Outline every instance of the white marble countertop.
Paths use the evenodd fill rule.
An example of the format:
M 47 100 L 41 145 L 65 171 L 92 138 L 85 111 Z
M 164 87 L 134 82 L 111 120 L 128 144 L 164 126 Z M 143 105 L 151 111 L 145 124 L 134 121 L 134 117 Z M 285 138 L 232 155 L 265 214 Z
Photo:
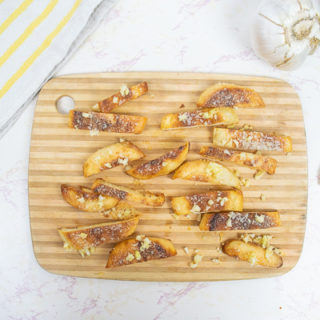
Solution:
M 188 71 L 251 74 L 278 77 L 289 82 L 296 88 L 302 101 L 307 135 L 309 164 L 309 195 L 306 237 L 302 255 L 296 267 L 286 275 L 268 279 L 206 283 L 158 283 L 115 281 L 75 278 L 50 274 L 37 265 L 32 250 L 28 211 L 27 179 L 28 159 L 34 104 L 30 106 L 20 119 L 0 142 L 0 250 L 1 254 L 0 273 L 0 319 L 30 320 L 49 319 L 244 319 L 320 319 L 320 258 L 318 245 L 320 241 L 320 215 L 318 210 L 320 190 L 319 177 L 320 150 L 319 146 L 320 130 L 320 51 L 310 58 L 300 70 L 289 73 L 274 69 L 257 58 L 250 47 L 249 37 L 250 19 L 258 2 L 254 0 L 210 0 L 177 1 L 163 0 L 119 0 L 97 30 L 61 70 L 59 74 L 99 71 Z

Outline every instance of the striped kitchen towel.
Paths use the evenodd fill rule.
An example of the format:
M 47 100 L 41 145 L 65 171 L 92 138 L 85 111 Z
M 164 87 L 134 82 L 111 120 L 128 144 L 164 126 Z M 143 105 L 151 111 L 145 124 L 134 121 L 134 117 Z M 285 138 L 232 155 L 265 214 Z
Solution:
M 0 138 L 9 129 L 42 86 L 80 45 L 111 7 L 115 0 L 0 0 Z

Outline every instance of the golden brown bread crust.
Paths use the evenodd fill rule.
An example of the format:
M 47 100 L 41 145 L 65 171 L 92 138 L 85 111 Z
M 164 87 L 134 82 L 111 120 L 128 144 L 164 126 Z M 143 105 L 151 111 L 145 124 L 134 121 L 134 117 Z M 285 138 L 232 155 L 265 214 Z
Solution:
M 102 196 L 90 189 L 82 186 L 78 187 L 71 186 L 66 184 L 61 184 L 61 193 L 65 201 L 69 203 L 72 206 L 78 209 L 89 212 L 101 212 L 109 209 L 113 207 L 117 204 L 119 200 L 117 198 L 113 197 L 106 196 Z
M 181 112 L 176 114 L 168 114 L 163 117 L 161 121 L 161 129 L 163 130 L 183 128 L 197 127 L 210 126 L 227 125 L 234 124 L 238 123 L 238 117 L 235 111 L 231 108 L 222 108 L 205 109 L 190 111 Z
M 85 162 L 83 166 L 83 173 L 85 177 L 87 177 L 98 173 L 104 170 L 110 169 L 117 166 L 122 164 L 125 165 L 129 162 L 140 159 L 144 157 L 144 153 L 134 144 L 128 141 L 123 141 L 125 142 L 116 143 L 108 146 L 104 148 L 98 150 L 89 157 Z
M 104 113 L 110 112 L 114 109 L 122 105 L 126 102 L 130 100 L 133 100 L 147 93 L 148 91 L 148 87 L 147 82 L 144 81 L 138 84 L 128 88 L 128 92 L 127 94 L 123 93 L 122 95 L 120 91 L 105 99 L 97 103 L 97 105 L 93 106 L 93 110 L 95 111 L 106 112 Z
M 237 164 L 242 165 L 255 170 L 261 170 L 266 172 L 271 175 L 275 173 L 277 165 L 277 160 L 272 158 L 256 154 L 238 151 L 218 147 L 204 146 L 200 150 L 200 155 L 210 158 L 222 161 L 228 161 L 233 162 Z
M 139 219 L 138 217 L 134 217 L 134 218 L 126 220 L 113 222 L 109 222 L 87 226 L 81 226 L 74 228 L 59 228 L 58 230 L 59 234 L 64 242 L 64 248 L 68 250 L 77 250 L 82 256 L 86 255 L 90 255 L 91 249 L 96 247 L 104 243 L 108 243 L 120 241 L 124 239 L 134 233 L 138 223 Z
M 275 151 L 292 152 L 292 141 L 290 137 L 286 136 L 281 136 L 273 134 L 269 134 L 257 131 L 241 130 L 233 129 L 217 128 L 213 128 L 213 144 L 216 146 L 240 150 L 245 150 L 254 151 L 258 150 L 265 151 Z
M 174 179 L 178 178 L 195 181 L 208 182 L 215 185 L 225 185 L 240 188 L 240 181 L 236 174 L 229 169 L 220 164 L 213 161 L 202 159 L 198 159 L 200 160 L 187 161 L 176 170 L 172 178 Z
M 206 108 L 219 107 L 230 107 L 257 108 L 266 107 L 261 97 L 257 92 L 252 89 L 238 85 L 232 84 L 222 83 L 218 83 L 206 89 L 200 96 L 196 105 L 201 108 L 206 107 Z
M 234 230 L 243 230 L 262 229 L 280 226 L 280 217 L 278 211 L 272 212 L 230 212 L 208 213 L 204 214 L 201 219 L 200 226 L 200 230 L 205 231 L 211 231 Z
M 138 179 L 150 179 L 155 177 L 160 176 L 166 175 L 173 171 L 178 167 L 185 161 L 188 151 L 189 147 L 189 143 L 187 143 L 175 149 L 174 149 L 158 158 L 139 164 L 133 165 L 130 169 L 126 170 L 126 173 Z
M 147 237 L 150 241 L 148 248 L 143 249 L 143 242 L 145 238 L 140 241 L 133 239 L 129 239 L 116 244 L 109 254 L 108 261 L 106 267 L 107 268 L 117 267 L 126 265 L 148 261 L 156 259 L 161 259 L 171 257 L 177 254 L 176 250 L 170 240 L 159 238 Z
M 69 127 L 72 128 L 84 130 L 98 131 L 102 131 L 118 133 L 133 133 L 137 134 L 143 131 L 147 121 L 147 117 L 121 114 L 106 113 L 88 112 L 84 112 L 73 110 L 69 111 Z
M 210 191 L 203 193 L 189 194 L 191 195 L 176 197 L 172 197 L 171 202 L 172 208 L 175 214 L 180 215 L 184 215 L 192 213 L 200 213 L 220 211 L 229 211 L 233 210 L 242 211 L 243 207 L 243 196 L 241 190 L 224 190 L 218 191 Z
M 155 193 L 147 191 L 139 191 L 128 188 L 121 186 L 117 186 L 107 182 L 106 180 L 100 179 L 96 179 L 91 188 L 96 192 L 100 194 L 105 195 L 116 198 L 120 200 L 123 200 L 135 202 L 142 203 L 146 205 L 155 207 L 162 206 L 165 200 L 165 197 L 163 193 Z
M 104 216 L 110 219 L 119 220 L 124 220 L 129 219 L 133 217 L 141 215 L 140 214 L 140 212 L 133 207 L 131 205 L 124 201 L 119 201 L 117 205 L 108 210 L 104 212 Z
M 230 256 L 239 258 L 241 260 L 249 262 L 252 264 L 257 264 L 268 267 L 278 268 L 283 265 L 283 261 L 281 256 L 272 251 L 268 251 L 268 249 L 263 248 L 257 244 L 249 242 L 247 243 L 241 240 L 229 240 L 224 243 L 223 248 L 224 253 Z

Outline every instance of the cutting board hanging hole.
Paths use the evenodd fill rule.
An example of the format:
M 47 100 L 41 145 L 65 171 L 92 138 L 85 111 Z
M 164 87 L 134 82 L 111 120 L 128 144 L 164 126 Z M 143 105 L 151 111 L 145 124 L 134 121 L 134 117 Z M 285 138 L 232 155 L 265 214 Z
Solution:
M 75 105 L 74 99 L 72 97 L 68 96 L 60 96 L 56 101 L 56 107 L 58 112 L 62 114 L 68 114 L 70 110 L 74 109 Z

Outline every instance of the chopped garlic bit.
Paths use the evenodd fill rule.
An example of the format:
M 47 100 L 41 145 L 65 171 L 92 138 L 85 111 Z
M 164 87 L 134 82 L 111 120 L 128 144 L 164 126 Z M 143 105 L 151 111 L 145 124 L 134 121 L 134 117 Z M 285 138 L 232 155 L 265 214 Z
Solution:
M 112 168 L 112 167 L 111 163 L 108 163 L 108 162 L 103 165 L 108 168 Z
M 196 214 L 200 213 L 201 208 L 196 204 L 195 203 L 190 211 L 191 211 L 191 212 Z
M 145 251 L 143 250 L 149 249 L 151 242 L 151 240 L 149 238 L 145 237 L 142 242 L 141 244 L 140 251 Z
M 185 247 L 183 248 L 186 254 L 189 254 L 189 248 L 187 247 Z
M 137 241 L 142 241 L 144 237 L 144 235 L 137 235 L 136 238 Z
M 191 262 L 190 265 L 191 268 L 197 268 L 198 266 L 198 264 Z
M 224 152 L 226 154 L 229 156 L 231 156 L 231 154 L 229 150 L 227 149 L 225 149 Z
M 98 136 L 99 134 L 99 130 L 93 129 L 95 130 L 90 130 L 90 136 Z
M 135 257 L 134 256 L 133 254 L 129 253 L 126 258 L 126 261 L 130 261 L 129 262 L 133 261 Z
M 128 95 L 129 93 L 129 87 L 128 89 L 127 85 L 123 84 L 120 89 L 120 93 L 122 97 L 124 97 Z
M 241 185 L 246 187 L 250 186 L 250 183 L 249 179 L 243 178 L 241 176 L 240 181 Z
M 135 257 L 137 260 L 141 260 L 141 255 L 139 251 L 135 251 Z
M 218 258 L 213 258 L 210 260 L 214 263 L 219 264 L 220 263 L 220 259 Z
M 253 241 L 252 240 L 252 236 L 249 234 L 241 234 L 241 237 L 240 238 L 246 243 Z
M 114 104 L 116 104 L 120 101 L 119 100 L 117 96 L 114 96 L 112 101 L 113 101 Z
M 118 163 L 124 165 L 125 167 L 128 163 L 128 158 L 122 158 L 124 159 L 120 158 L 118 159 Z
M 103 197 L 100 193 L 98 200 L 99 198 L 99 201 L 101 201 L 105 200 L 104 195 Z
M 86 233 L 82 233 L 82 232 L 78 235 L 83 239 L 87 238 L 87 234 Z
M 99 104 L 94 104 L 96 105 L 92 106 L 92 110 L 95 111 L 100 111 Z
M 265 216 L 264 215 L 260 215 L 256 214 L 255 217 L 255 221 L 259 223 L 263 223 L 265 218 Z
M 266 200 L 266 196 L 262 193 L 260 196 L 260 200 L 265 201 Z
M 199 249 L 195 249 L 194 252 L 197 253 L 199 252 Z
M 262 177 L 265 173 L 265 172 L 261 170 L 257 170 L 255 174 L 254 175 L 254 179 L 257 180 L 262 178 Z
M 253 130 L 253 129 L 252 125 L 248 124 L 244 124 L 241 129 L 244 130 Z
M 256 264 L 257 259 L 255 254 L 253 253 L 251 253 L 248 258 L 248 261 L 252 266 Z
M 121 138 L 119 139 L 120 143 L 125 141 L 125 139 Z
M 211 198 L 208 202 L 208 205 L 211 206 L 215 203 L 214 202 Z
M 77 199 L 79 203 L 84 203 L 85 201 L 84 197 L 81 197 Z
M 88 113 L 83 112 L 82 115 L 84 118 L 92 118 L 92 115 Z
M 164 161 L 163 163 L 162 161 L 162 166 L 167 166 L 168 163 Z
M 267 247 L 265 252 L 265 256 L 268 261 L 270 261 L 271 258 L 273 254 L 273 248 L 274 247 L 271 246 Z
M 178 114 L 178 118 L 180 122 L 181 120 L 181 122 L 187 120 L 188 116 L 188 114 L 186 113 L 182 113 Z
M 203 257 L 201 255 L 197 254 L 193 257 L 193 261 L 195 264 L 199 264 L 202 260 Z

